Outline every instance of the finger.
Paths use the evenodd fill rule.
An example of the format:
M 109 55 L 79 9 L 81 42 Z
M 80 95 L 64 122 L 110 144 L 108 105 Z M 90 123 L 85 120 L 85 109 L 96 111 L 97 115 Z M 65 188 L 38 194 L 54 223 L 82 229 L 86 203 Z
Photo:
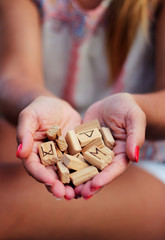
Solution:
M 56 179 L 54 182 L 53 187 L 52 185 L 51 190 L 54 196 L 59 199 L 63 198 L 65 195 L 65 186 L 64 185 L 60 180 Z
M 63 127 L 62 128 L 62 134 L 65 136 L 68 131 L 74 129 L 75 129 L 75 127 L 80 125 L 81 123 L 81 118 L 77 117 L 77 119 L 74 115 L 73 118 L 73 119 L 68 121 L 66 125 Z
M 116 139 L 115 144 L 113 148 L 113 151 L 115 155 L 115 156 L 120 154 L 124 154 L 126 150 L 125 147 L 126 149 L 125 142 L 126 141 L 121 140 L 117 140 Z
M 127 127 L 126 131 L 127 131 L 126 150 L 127 155 L 129 159 L 133 161 L 138 162 L 139 154 L 139 149 L 143 144 L 145 140 L 146 119 L 145 115 L 140 109 L 134 108 L 128 116 L 127 121 Z
M 67 185 L 66 187 L 65 185 L 65 196 L 64 196 L 67 201 L 68 199 L 68 201 L 74 198 L 75 197 L 75 193 L 73 188 L 71 186 Z
M 113 180 L 124 172 L 128 166 L 129 162 L 125 154 L 121 154 L 119 155 L 114 157 L 112 163 L 105 168 L 97 175 L 91 180 L 91 189 L 99 189 L 107 184 Z
M 80 125 L 81 123 L 81 117 L 79 113 L 73 109 L 69 109 L 71 108 L 67 109 L 69 110 L 69 114 L 67 114 L 67 116 L 65 111 L 64 114 L 65 117 L 61 123 L 61 125 L 60 125 L 62 129 L 62 134 L 65 136 L 68 131 L 74 129 L 75 127 Z
M 37 155 L 38 154 L 36 154 L 32 152 L 29 157 L 28 159 L 23 160 L 23 164 L 25 168 L 29 175 L 36 179 L 38 181 L 42 183 L 44 183 L 48 185 L 53 185 L 55 180 L 56 178 L 57 180 L 57 175 L 54 170 L 53 167 L 46 167 L 40 163 L 40 161 Z
M 65 199 L 69 201 L 70 200 L 73 198 L 74 198 L 75 194 L 73 189 L 71 188 L 73 187 L 68 186 L 64 187 L 64 186 L 61 181 L 60 181 L 57 179 L 56 178 L 53 185 L 45 184 L 46 187 L 48 191 L 54 195 L 54 198 L 55 196 L 57 200 L 61 200 L 61 197 L 62 199 L 64 195 Z
M 19 116 L 17 131 L 17 141 L 19 145 L 19 147 L 17 153 L 17 157 L 23 159 L 28 157 L 32 150 L 33 145 L 34 141 L 34 135 L 35 133 L 38 128 L 38 123 L 36 119 L 37 119 L 34 113 L 31 112 L 33 111 L 23 110 Z M 21 149 L 19 149 L 20 147 L 21 145 Z
M 52 188 L 52 185 L 46 184 L 45 185 L 46 189 L 51 193 L 52 193 L 51 186 Z
M 82 189 L 81 192 L 82 197 L 86 200 L 90 199 L 91 197 L 99 191 L 101 187 L 95 188 L 92 187 L 92 180 L 89 181 L 85 184 L 84 184 Z
M 80 198 L 82 195 L 81 196 L 81 191 L 84 185 L 85 184 L 82 184 L 80 185 L 76 187 L 75 187 L 74 191 L 75 189 L 75 196 L 76 198 Z
M 91 180 L 89 181 L 83 185 L 81 192 L 81 194 L 85 200 L 90 199 L 88 198 L 92 197 L 93 194 L 91 190 Z
M 98 119 L 100 123 L 101 121 L 100 116 L 101 116 L 100 112 L 101 108 L 101 101 L 100 101 L 98 102 L 97 102 L 92 105 L 90 106 L 92 107 L 89 107 L 84 116 L 83 122 L 87 122 L 94 119 Z
M 85 184 L 84 184 L 82 189 L 81 192 L 82 197 L 86 200 L 90 199 L 91 197 L 99 191 L 100 191 L 101 187 L 93 188 L 92 185 L 92 180 L 89 181 Z

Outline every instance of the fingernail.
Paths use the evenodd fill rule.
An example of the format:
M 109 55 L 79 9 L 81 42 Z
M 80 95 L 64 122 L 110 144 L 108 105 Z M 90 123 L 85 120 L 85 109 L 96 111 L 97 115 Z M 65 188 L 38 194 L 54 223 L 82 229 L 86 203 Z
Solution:
M 91 187 L 91 191 L 96 191 L 100 189 L 102 187 L 98 186 L 100 187 Z
M 68 201 L 72 200 L 71 199 L 65 196 L 63 197 Z
M 90 199 L 90 198 L 94 195 L 91 195 L 87 197 L 82 197 L 86 200 Z
M 16 157 L 18 157 L 20 152 L 22 149 L 22 144 L 21 142 L 18 146 L 16 154 Z
M 135 151 L 135 161 L 138 162 L 139 158 L 139 148 L 140 147 L 136 146 Z
M 53 195 L 53 197 L 57 200 L 61 200 L 61 198 L 57 198 L 57 197 Z

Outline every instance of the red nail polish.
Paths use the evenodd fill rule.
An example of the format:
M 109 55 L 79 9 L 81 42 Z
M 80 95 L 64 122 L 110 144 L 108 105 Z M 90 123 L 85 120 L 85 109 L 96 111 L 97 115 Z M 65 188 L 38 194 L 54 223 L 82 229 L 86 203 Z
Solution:
M 66 197 L 65 195 L 64 198 L 68 201 L 72 200 L 71 199 Z
M 91 195 L 87 197 L 84 197 L 85 200 L 91 199 L 90 198 L 94 195 Z
M 22 144 L 21 142 L 18 146 L 16 154 L 16 157 L 18 157 L 20 152 L 22 149 Z
M 135 151 L 135 161 L 138 162 L 139 158 L 139 148 L 140 147 L 136 146 Z
M 100 187 L 91 187 L 91 191 L 96 191 L 100 189 L 102 187 L 98 186 Z

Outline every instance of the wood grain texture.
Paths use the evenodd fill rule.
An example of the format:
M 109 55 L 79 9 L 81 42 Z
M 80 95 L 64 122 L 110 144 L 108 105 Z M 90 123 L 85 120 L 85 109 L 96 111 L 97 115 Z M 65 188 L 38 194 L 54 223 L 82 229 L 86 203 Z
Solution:
M 75 130 L 75 131 L 77 134 L 81 132 L 91 130 L 95 128 L 100 129 L 101 127 L 99 121 L 96 119 L 89 121 L 76 127 Z
M 55 140 L 57 137 L 58 135 L 58 137 L 61 136 L 61 130 L 59 126 L 55 124 L 56 125 L 54 125 L 49 129 L 48 130 L 46 133 L 47 136 L 49 140 Z
M 53 141 L 50 141 L 43 143 L 39 145 L 39 153 L 42 164 L 46 166 L 53 165 L 58 161 L 57 153 L 55 147 L 55 146 Z
M 88 166 L 90 167 L 87 167 L 83 169 L 82 169 L 70 174 L 70 177 L 74 185 L 77 186 L 81 184 L 86 182 L 87 181 L 91 179 L 98 174 L 98 172 L 97 168 L 93 166 Z
M 75 132 L 74 130 L 71 130 L 67 132 L 66 136 L 66 140 L 68 145 L 68 149 L 70 154 L 73 155 L 77 153 L 81 152 L 81 150 L 82 150 L 79 142 Z

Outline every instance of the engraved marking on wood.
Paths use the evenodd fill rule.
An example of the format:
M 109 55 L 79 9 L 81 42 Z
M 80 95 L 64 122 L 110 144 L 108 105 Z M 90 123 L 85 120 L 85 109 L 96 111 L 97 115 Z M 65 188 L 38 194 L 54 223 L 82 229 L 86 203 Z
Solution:
M 52 146 L 52 144 L 50 144 L 50 150 L 44 151 L 43 147 L 41 145 L 42 156 L 45 157 L 47 155 L 53 155 L 54 154 Z
M 101 149 L 101 150 L 108 154 L 112 156 L 112 158 L 115 156 L 114 151 L 113 151 L 109 148 L 105 146 L 102 148 Z
M 101 139 L 102 137 L 100 131 L 96 128 L 88 131 L 86 131 L 82 132 L 77 134 L 77 136 L 79 140 L 81 147 L 83 147 L 87 145 L 89 143 L 95 139 L 99 138 Z
M 112 156 L 107 153 L 107 152 L 102 149 L 104 148 L 101 149 L 95 146 L 96 147 L 93 147 L 89 150 L 90 154 L 91 154 L 101 160 L 103 160 L 108 163 L 108 164 L 112 162 Z
M 99 147 L 100 148 L 105 147 L 104 143 L 102 139 L 103 138 L 98 138 L 96 139 L 95 139 L 89 143 L 84 147 L 83 146 L 82 152 L 83 154 L 87 151 L 93 146 Z
M 109 161 L 106 156 L 107 155 L 100 150 L 102 149 L 97 148 L 99 147 L 94 146 L 93 147 L 84 153 L 85 160 L 91 164 L 95 166 L 99 169 L 101 170 L 105 168 L 108 164 L 108 160 Z
M 84 134 L 88 137 L 90 137 L 88 138 L 92 137 L 94 130 L 90 130 L 90 131 L 79 133 L 79 135 L 83 135 Z
M 114 152 L 108 148 L 106 147 L 102 148 L 97 150 L 99 150 L 98 154 L 100 157 L 100 158 L 104 160 L 109 164 L 111 163 L 114 156 Z
M 85 162 L 85 158 L 84 157 L 81 153 L 76 153 L 78 154 L 72 155 L 74 156 L 84 162 Z
M 58 160 L 58 159 L 54 143 L 53 141 L 48 141 L 50 142 L 43 143 L 39 145 L 39 153 L 41 161 L 45 166 L 54 165 Z

